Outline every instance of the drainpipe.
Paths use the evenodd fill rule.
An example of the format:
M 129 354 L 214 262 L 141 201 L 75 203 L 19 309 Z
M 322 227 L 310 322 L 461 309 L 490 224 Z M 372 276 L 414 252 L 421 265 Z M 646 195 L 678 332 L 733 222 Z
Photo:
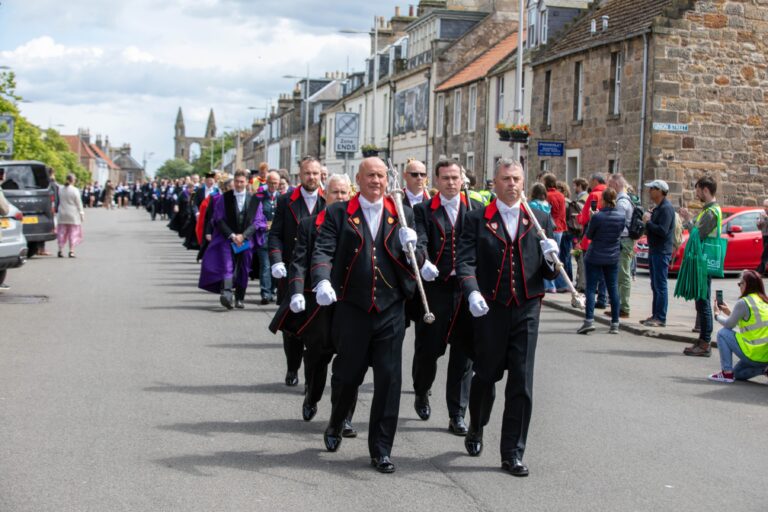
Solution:
M 427 94 L 426 117 L 427 115 L 426 124 L 426 136 L 425 155 L 425 159 L 424 163 L 427 169 L 430 169 L 428 157 L 429 159 L 430 139 L 429 134 L 430 112 L 431 83 L 431 69 L 432 68 L 428 69 L 426 74 L 427 82 Z
M 483 187 L 487 179 L 489 148 L 489 123 L 490 111 L 489 107 L 490 103 L 490 95 L 489 78 L 487 75 L 484 79 L 485 91 L 485 119 L 484 148 L 482 181 Z M 477 170 L 473 170 L 477 178 L 478 174 Z
M 386 107 L 389 109 L 388 138 L 388 154 L 390 159 L 395 163 L 394 148 L 394 131 L 395 103 L 396 85 L 394 81 L 390 80 L 389 82 L 390 90 L 390 98 L 389 105 Z
M 643 60 L 642 96 L 641 115 L 640 148 L 639 168 L 638 177 L 638 196 L 642 197 L 643 184 L 644 178 L 645 150 L 646 113 L 646 101 L 648 82 L 648 52 L 649 48 L 648 33 L 643 33 L 643 40 L 644 47 Z

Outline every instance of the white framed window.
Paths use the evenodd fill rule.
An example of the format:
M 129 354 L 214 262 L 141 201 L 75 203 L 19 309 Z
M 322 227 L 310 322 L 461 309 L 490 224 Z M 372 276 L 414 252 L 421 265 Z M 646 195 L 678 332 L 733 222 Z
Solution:
M 475 157 L 474 152 L 468 152 L 466 158 L 466 163 L 465 167 L 468 173 L 474 173 L 475 169 Z
M 528 36 L 528 47 L 532 48 L 537 46 L 538 9 L 535 3 L 528 9 L 528 28 L 527 32 Z
M 610 88 L 610 105 L 609 105 L 611 114 L 616 115 L 620 114 L 621 90 L 621 79 L 623 64 L 622 52 L 611 52 L 611 68 L 612 74 Z
M 476 128 L 477 106 L 477 86 L 478 85 L 474 84 L 469 87 L 468 106 L 468 132 L 475 132 Z
M 435 136 L 443 136 L 444 131 L 445 115 L 445 95 L 441 93 L 437 95 L 436 102 L 435 130 Z
M 462 99 L 462 93 L 461 89 L 454 90 L 453 120 L 453 134 L 457 135 L 461 133 L 462 111 L 461 107 Z
M 574 94 L 573 115 L 573 119 L 580 122 L 583 118 L 583 61 L 575 62 L 574 73 Z
M 505 80 L 502 74 L 501 76 L 497 77 L 496 84 L 496 124 L 500 123 L 504 121 L 504 92 Z
M 542 45 L 547 43 L 548 15 L 548 11 L 545 9 L 541 11 L 540 18 L 540 26 L 541 24 L 540 33 L 540 41 Z

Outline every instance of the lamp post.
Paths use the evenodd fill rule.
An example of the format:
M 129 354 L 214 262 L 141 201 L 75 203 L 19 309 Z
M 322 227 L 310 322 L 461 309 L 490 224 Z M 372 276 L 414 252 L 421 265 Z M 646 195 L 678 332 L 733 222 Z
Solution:
M 378 45 L 378 38 L 379 16 L 374 16 L 374 46 L 373 57 L 374 61 L 373 70 L 373 93 L 371 119 L 372 130 L 371 131 L 371 143 L 378 147 L 376 140 L 376 121 L 377 99 L 377 95 L 379 72 Z M 346 34 L 366 34 L 370 35 L 370 32 L 350 29 L 339 30 L 339 33 Z
M 305 79 L 306 81 L 304 91 L 304 118 L 304 131 L 303 152 L 306 157 L 308 150 L 309 119 L 309 100 L 310 78 L 310 67 L 307 63 L 307 74 Z M 302 79 L 302 77 L 291 75 L 283 75 L 283 78 L 292 79 Z
M 518 9 L 519 20 L 518 27 L 518 45 L 516 59 L 516 81 L 515 104 L 515 110 L 514 121 L 516 125 L 522 124 L 522 108 L 523 100 L 522 95 L 523 47 L 523 26 L 524 0 L 519 0 Z M 521 153 L 520 142 L 513 142 L 514 159 L 518 162 L 520 162 Z M 527 169 L 525 175 L 527 176 Z

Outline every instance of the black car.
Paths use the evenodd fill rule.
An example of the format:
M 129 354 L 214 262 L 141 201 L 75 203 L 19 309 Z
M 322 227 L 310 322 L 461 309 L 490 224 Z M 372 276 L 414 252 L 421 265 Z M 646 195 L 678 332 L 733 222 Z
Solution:
M 5 176 L 1 186 L 7 199 L 23 213 L 23 231 L 28 243 L 28 256 L 32 257 L 41 249 L 43 242 L 56 239 L 54 219 L 55 217 L 56 185 L 49 180 L 50 168 L 38 161 L 0 161 L 0 176 Z

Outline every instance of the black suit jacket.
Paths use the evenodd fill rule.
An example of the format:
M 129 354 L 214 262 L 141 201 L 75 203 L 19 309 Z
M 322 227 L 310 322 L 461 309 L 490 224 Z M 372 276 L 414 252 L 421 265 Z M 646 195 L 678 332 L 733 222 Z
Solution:
M 296 187 L 292 193 L 287 193 L 279 197 L 276 204 L 276 209 L 268 237 L 269 256 L 271 266 L 282 261 L 287 265 L 291 263 L 297 235 L 297 229 L 300 221 L 304 218 L 318 213 L 325 209 L 325 200 L 322 196 L 322 191 L 318 191 L 318 196 L 314 211 L 309 212 L 301 194 L 301 187 Z
M 480 291 L 486 300 L 495 300 L 500 287 L 507 284 L 499 282 L 509 243 L 515 243 L 520 256 L 523 278 L 522 286 L 518 284 L 518 296 L 528 299 L 544 296 L 544 279 L 554 279 L 558 273 L 545 262 L 533 224 L 525 210 L 521 207 L 516 240 L 508 240 L 501 215 L 494 200 L 485 208 L 472 211 L 465 216 L 463 228 L 457 252 L 457 275 L 461 282 L 463 292 L 466 298 L 474 291 Z M 549 215 L 537 210 L 532 211 L 549 238 L 553 238 L 553 221 Z
M 370 305 L 370 298 L 373 294 L 373 261 L 366 257 L 360 259 L 360 248 L 364 245 L 365 236 L 363 230 L 367 228 L 357 195 L 351 201 L 336 203 L 327 209 L 315 243 L 310 271 L 313 289 L 321 280 L 330 280 L 339 301 L 347 300 L 367 311 Z M 415 278 L 405 257 L 405 253 L 399 239 L 399 230 L 401 225 L 398 220 L 393 200 L 386 196 L 384 203 L 381 222 L 385 244 L 385 254 L 381 256 L 388 258 L 395 269 L 397 277 L 397 284 L 405 297 L 412 297 L 415 290 Z M 413 211 L 405 206 L 404 211 L 408 226 L 413 226 Z M 349 278 L 354 274 L 364 274 L 372 277 L 358 282 Z M 364 303 L 359 303 L 354 297 L 366 295 L 368 300 Z M 367 292 L 359 293 L 363 287 Z
M 259 201 L 254 198 L 252 194 L 246 192 L 244 208 L 244 214 L 238 214 L 236 198 L 233 189 L 223 194 L 222 200 L 224 201 L 225 217 L 219 223 L 219 230 L 227 239 L 233 234 L 242 234 L 246 240 L 254 234 L 253 221 L 258 209 Z
M 414 208 L 414 206 L 412 205 L 405 188 L 403 190 L 403 204 L 406 206 L 410 208 Z M 422 202 L 417 204 L 423 204 L 428 201 L 430 200 L 430 198 L 427 192 L 423 190 L 422 195 L 423 193 L 423 198 Z

